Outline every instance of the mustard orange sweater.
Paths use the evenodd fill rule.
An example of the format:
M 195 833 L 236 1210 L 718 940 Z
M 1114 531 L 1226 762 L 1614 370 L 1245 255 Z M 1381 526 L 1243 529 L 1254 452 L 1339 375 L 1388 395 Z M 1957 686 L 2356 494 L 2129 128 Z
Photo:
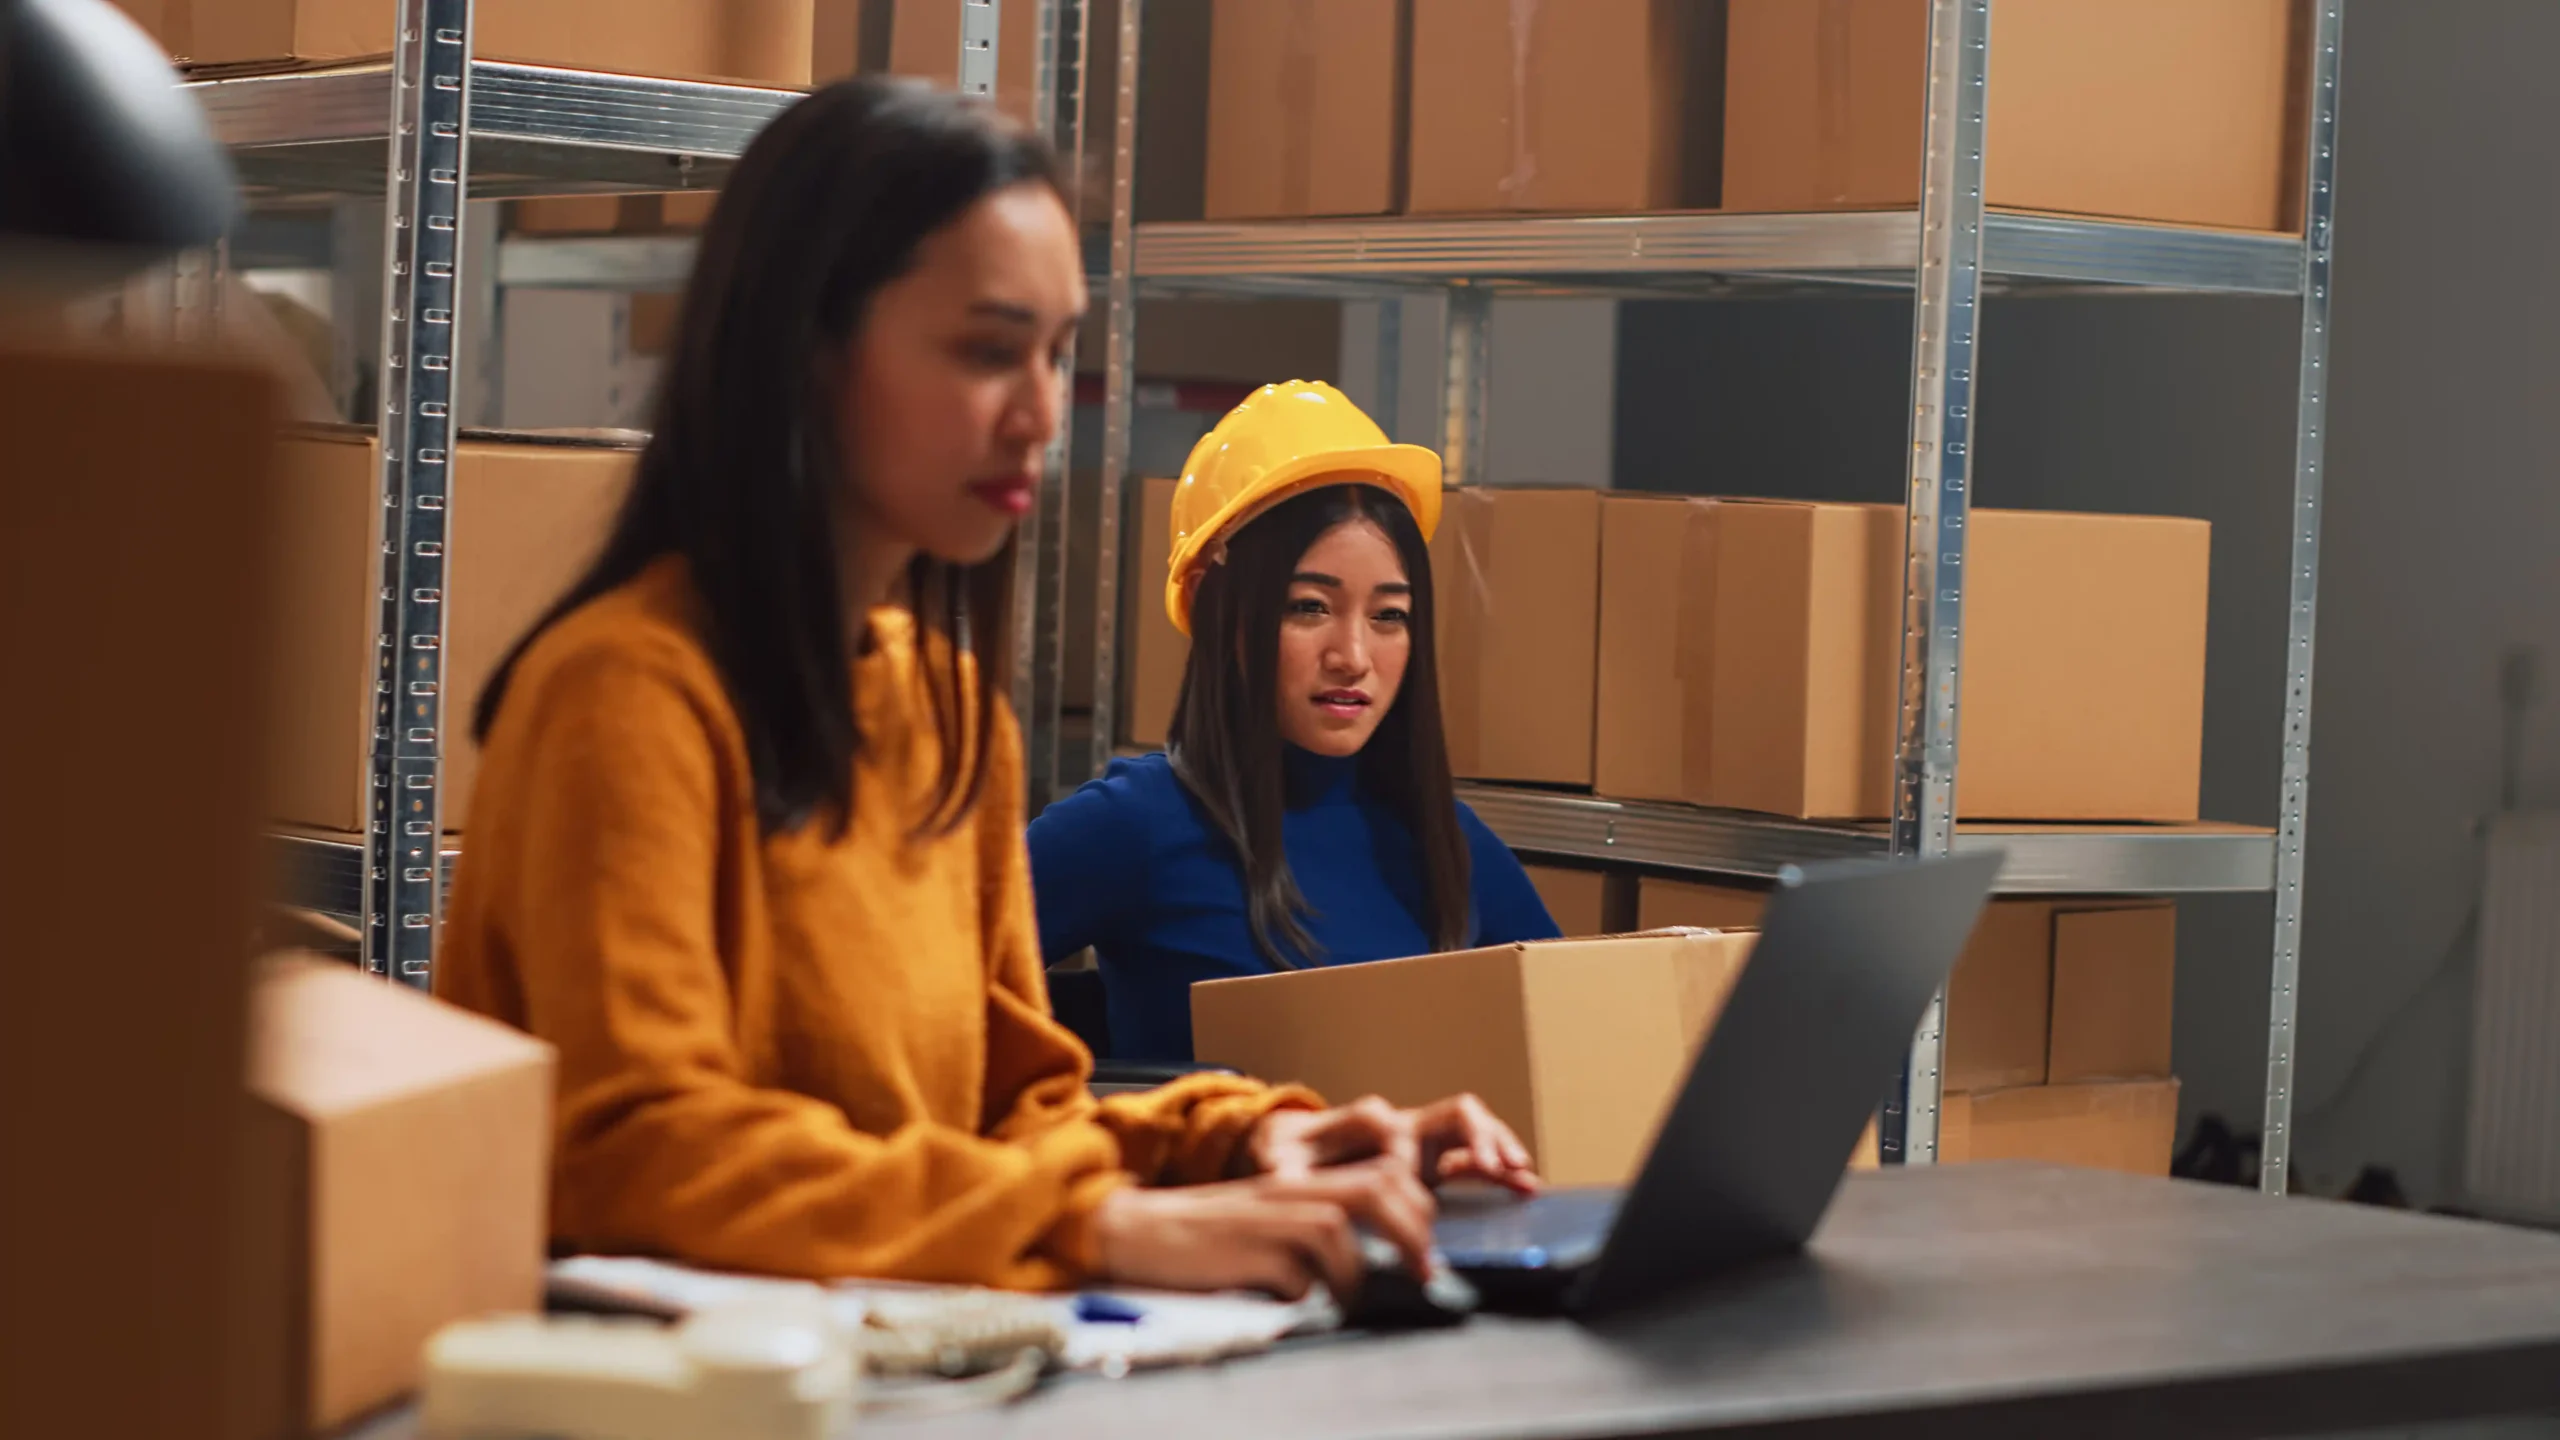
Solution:
M 1092 1212 L 1119 1185 L 1217 1180 L 1262 1116 L 1313 1096 L 1215 1076 L 1098 1103 L 1087 1089 L 1090 1055 L 1048 1012 L 1028 881 L 1019 736 L 1008 713 L 992 737 L 985 798 L 964 825 L 942 839 L 909 840 L 940 763 L 911 620 L 902 610 L 874 612 L 871 647 L 855 668 L 856 710 L 864 735 L 849 833 L 830 843 L 819 826 L 762 838 L 742 730 L 690 619 L 695 601 L 680 562 L 666 561 L 557 623 L 519 664 L 484 754 L 435 974 L 439 995 L 549 1040 L 560 1054 L 551 1211 L 555 1241 L 579 1250 L 660 1255 L 709 1266 L 815 1277 L 867 1276 L 1048 1289 L 1096 1270 Z

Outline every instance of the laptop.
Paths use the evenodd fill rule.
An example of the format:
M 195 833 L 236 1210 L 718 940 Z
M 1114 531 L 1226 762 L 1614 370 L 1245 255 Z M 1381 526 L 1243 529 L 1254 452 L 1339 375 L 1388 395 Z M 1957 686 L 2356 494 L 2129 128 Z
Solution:
M 1995 853 L 1948 859 L 1844 862 L 1784 870 L 1765 914 L 1761 938 L 1691 1067 L 1631 1188 L 1555 1191 L 1528 1200 L 1448 1197 L 1434 1235 L 1442 1256 L 1492 1303 L 1598 1315 L 1638 1307 L 1752 1261 L 1801 1249 L 1826 1211 L 1867 1123 L 1906 1065 L 1909 1047 L 1932 996 L 1942 989 L 1982 910 L 2002 859 Z

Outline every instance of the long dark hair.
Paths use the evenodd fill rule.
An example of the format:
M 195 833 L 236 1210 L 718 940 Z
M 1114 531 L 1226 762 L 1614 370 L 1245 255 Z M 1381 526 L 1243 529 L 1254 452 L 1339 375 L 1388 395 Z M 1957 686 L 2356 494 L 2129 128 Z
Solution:
M 1175 772 L 1233 849 L 1243 874 L 1250 928 L 1257 947 L 1276 968 L 1297 968 L 1293 957 L 1320 958 L 1303 919 L 1308 910 L 1283 851 L 1285 772 L 1276 693 L 1279 635 L 1291 577 L 1308 548 L 1337 525 L 1362 518 L 1377 525 L 1397 551 L 1410 585 L 1410 655 L 1398 695 L 1358 758 L 1361 784 L 1404 822 L 1416 843 L 1424 889 L 1425 926 L 1439 949 L 1467 945 L 1472 917 L 1469 851 L 1460 827 L 1443 726 L 1434 637 L 1436 608 L 1428 548 L 1409 510 L 1379 487 L 1352 483 L 1319 487 L 1289 498 L 1247 523 L 1226 540 L 1224 562 L 1207 567 L 1194 594 L 1191 618 L 1192 645 L 1169 730 L 1168 750 Z
M 517 661 L 545 628 L 666 556 L 682 556 L 699 601 L 702 636 L 746 736 L 760 825 L 767 834 L 822 818 L 840 836 L 852 813 L 853 759 L 865 743 L 852 709 L 849 640 L 838 558 L 842 464 L 831 379 L 875 292 L 909 268 L 919 244 L 984 196 L 1025 181 L 1063 188 L 1047 144 L 984 105 L 914 83 L 870 77 L 822 88 L 774 119 L 741 157 L 704 232 L 655 406 L 654 431 L 603 553 L 506 658 L 479 698 L 474 734 L 486 739 Z M 917 833 L 947 831 L 964 819 L 984 790 L 1013 564 L 1007 553 L 966 568 L 919 555 L 905 578 L 942 755 L 938 787 Z

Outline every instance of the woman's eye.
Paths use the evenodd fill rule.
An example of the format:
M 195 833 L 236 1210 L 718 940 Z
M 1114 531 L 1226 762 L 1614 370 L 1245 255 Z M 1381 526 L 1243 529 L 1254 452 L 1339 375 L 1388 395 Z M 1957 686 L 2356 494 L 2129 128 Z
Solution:
M 964 355 L 969 363 L 987 369 L 996 370 L 1013 368 L 1023 363 L 1023 351 L 1015 345 L 980 342 L 964 345 Z
M 1289 601 L 1285 613 L 1294 617 L 1321 617 L 1328 612 L 1324 601 L 1311 598 L 1296 598 Z
M 1372 622 L 1383 625 L 1400 626 L 1407 624 L 1410 619 L 1410 611 L 1399 607 L 1389 607 L 1376 612 Z

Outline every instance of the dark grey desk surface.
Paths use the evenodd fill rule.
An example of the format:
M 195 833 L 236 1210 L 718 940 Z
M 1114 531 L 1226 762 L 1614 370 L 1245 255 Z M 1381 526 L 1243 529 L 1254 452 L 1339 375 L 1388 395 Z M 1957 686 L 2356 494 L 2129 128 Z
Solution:
M 1741 1276 L 1658 1316 L 1594 1330 L 1563 1322 L 1480 1319 L 1459 1331 L 1317 1342 L 1215 1368 L 1059 1384 L 1008 1410 L 869 1427 L 902 1440 L 1195 1436 L 1235 1440 L 1509 1440 L 1653 1436 L 1756 1430 L 1798 1435 L 2277 1435 L 2517 1412 L 2560 1412 L 2560 1237 L 2209 1186 L 2040 1167 L 1984 1165 L 1859 1175 L 1845 1187 L 1809 1257 Z
M 1482 1317 L 1460 1330 L 1387 1337 L 1329 1337 L 1221 1366 L 1057 1383 L 1007 1409 L 920 1421 L 865 1421 L 860 1431 L 904 1440 L 1152 1440 L 1569 1440 L 1745 1432 L 1808 1436 L 2268 1436 L 2517 1413 L 2560 1413 L 2560 1236 L 2199 1185 L 2041 1167 L 1981 1165 L 1857 1175 L 1846 1185 L 1809 1257 L 1762 1267 L 1651 1317 L 1601 1326 Z M 362 1440 L 407 1440 L 405 1416 L 363 1430 Z

